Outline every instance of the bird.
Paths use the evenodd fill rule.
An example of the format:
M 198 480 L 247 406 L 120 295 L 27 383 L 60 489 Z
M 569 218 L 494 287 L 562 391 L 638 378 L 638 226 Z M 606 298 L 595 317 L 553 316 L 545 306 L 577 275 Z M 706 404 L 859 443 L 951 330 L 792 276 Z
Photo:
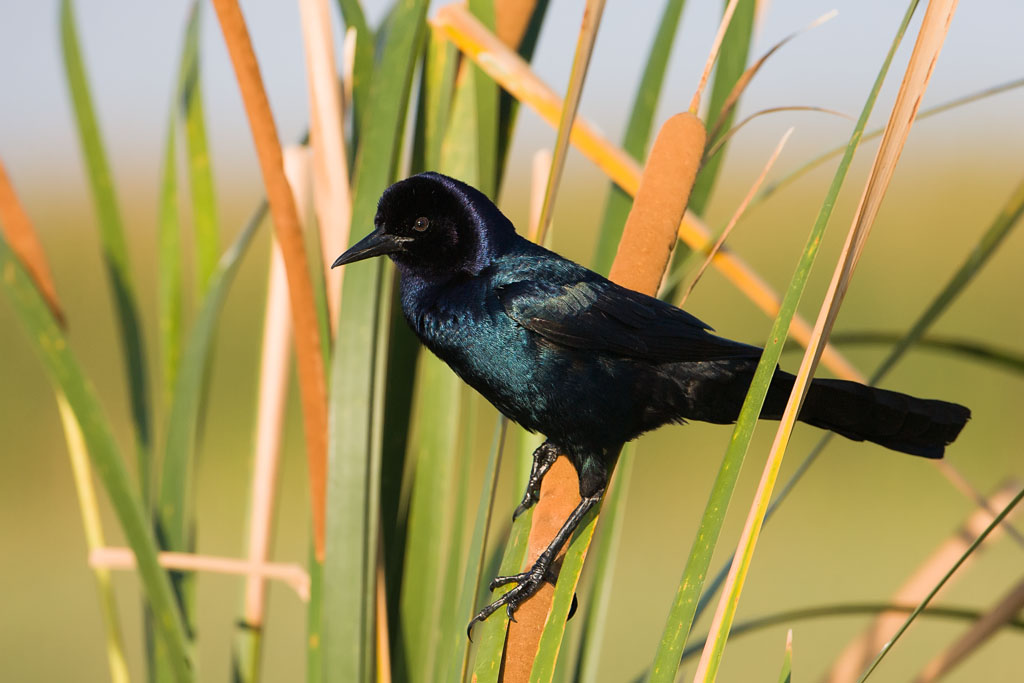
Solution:
M 397 267 L 403 316 L 423 344 L 509 419 L 546 439 L 535 451 L 526 490 L 513 518 L 537 502 L 543 477 L 560 453 L 566 455 L 578 474 L 580 501 L 531 568 L 517 575 L 496 577 L 489 586 L 516 585 L 474 616 L 467 631 L 504 605 L 509 616 L 546 581 L 552 581 L 551 565 L 586 513 L 600 501 L 623 444 L 663 425 L 694 420 L 728 425 L 736 420 L 763 349 L 716 335 L 710 326 L 676 306 L 624 287 L 517 234 L 513 225 L 486 195 L 470 185 L 433 171 L 394 182 L 380 197 L 372 231 L 337 258 L 332 268 L 386 254 Z M 892 450 L 926 458 L 941 458 L 970 417 L 970 409 L 956 403 L 918 398 L 845 380 L 813 379 L 797 419 L 856 441 L 872 442 Z M 780 419 L 791 391 L 795 376 L 776 368 L 760 415 L 761 419 Z

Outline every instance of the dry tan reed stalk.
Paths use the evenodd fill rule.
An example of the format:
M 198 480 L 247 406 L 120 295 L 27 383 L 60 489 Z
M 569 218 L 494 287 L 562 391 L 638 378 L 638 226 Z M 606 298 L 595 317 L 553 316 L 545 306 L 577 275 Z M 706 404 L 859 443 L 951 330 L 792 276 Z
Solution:
M 784 135 L 769 158 L 758 177 L 752 185 L 747 194 L 737 207 L 725 228 L 712 247 L 679 301 L 678 306 L 683 307 L 689 296 L 707 268 L 713 260 L 716 254 L 719 253 L 734 227 L 742 216 L 759 189 L 781 152 L 783 148 L 794 129 L 790 127 Z
M 974 540 L 991 522 L 995 515 L 983 509 L 975 509 L 961 527 L 955 531 L 927 557 L 890 598 L 890 604 L 917 605 L 961 556 Z M 846 683 L 855 681 L 879 650 L 892 636 L 906 619 L 906 614 L 899 612 L 884 612 L 874 619 L 870 626 L 848 644 L 837 658 L 824 680 L 830 683 Z M 999 510 L 1005 507 L 1020 489 L 1019 483 L 1011 481 L 1003 484 L 987 499 L 988 507 Z M 990 535 L 986 542 L 965 564 L 974 561 L 979 553 L 994 541 L 1003 530 L 1001 524 Z M 963 574 L 963 568 L 951 578 L 943 590 L 948 590 L 951 583 Z
M 932 0 L 926 12 L 885 132 L 819 314 L 807 349 L 795 378 L 793 389 L 782 416 L 729 570 L 709 631 L 710 635 L 696 669 L 694 681 L 713 681 L 718 671 L 727 635 L 730 629 L 785 451 L 803 401 L 878 212 L 932 73 L 956 6 L 956 0 Z
M 334 255 L 344 251 L 348 242 L 351 217 L 351 198 L 346 146 L 343 130 L 344 115 L 343 100 L 337 77 L 329 8 L 326 0 L 300 0 L 299 4 L 305 51 L 310 107 L 310 146 L 312 150 L 313 180 L 313 195 L 319 233 L 330 322 L 329 328 L 333 334 L 336 329 L 340 306 L 343 269 L 331 269 Z
M 1024 608 L 1024 579 L 1015 586 L 989 611 L 972 625 L 959 639 L 928 663 L 916 679 L 914 683 L 931 683 L 941 678 L 967 657 L 983 645 Z
M 158 552 L 158 563 L 166 569 L 182 571 L 201 571 L 250 577 L 259 576 L 267 579 L 280 581 L 292 588 L 303 603 L 310 600 L 310 579 L 305 569 L 296 563 L 252 563 L 246 560 L 179 552 Z M 134 569 L 136 565 L 134 552 L 130 548 L 109 546 L 90 551 L 88 562 L 91 567 L 124 570 Z
M 561 110 L 561 102 L 557 95 L 532 72 L 528 64 L 503 44 L 460 5 L 452 4 L 441 8 L 431 20 L 433 26 L 519 101 L 530 107 L 550 125 L 557 125 Z M 635 195 L 641 174 L 640 165 L 623 151 L 599 134 L 594 126 L 577 116 L 570 139 L 573 145 L 628 194 Z M 714 258 L 713 265 L 760 309 L 773 319 L 778 313 L 781 299 L 776 292 L 737 255 L 725 248 Z M 710 229 L 693 212 L 688 212 L 679 226 L 678 237 L 695 251 L 706 251 L 712 242 Z M 834 347 L 828 345 L 821 361 L 839 377 L 850 380 L 860 374 Z M 805 347 L 810 338 L 811 326 L 797 314 L 793 319 L 788 333 Z
M 287 395 L 292 329 L 284 262 L 277 241 L 272 239 L 263 330 L 252 480 L 251 485 L 247 560 L 254 565 L 265 564 L 269 558 L 285 407 Z M 284 152 L 285 172 L 294 193 L 297 207 L 305 208 L 309 185 L 307 148 L 290 146 Z M 249 576 L 246 582 L 243 617 L 248 627 L 259 627 L 263 622 L 266 598 L 266 580 L 259 576 Z
M 528 226 L 526 236 L 531 241 L 536 242 L 538 237 L 540 217 L 544 196 L 552 161 L 552 155 L 550 150 L 545 148 L 537 150 L 533 157 L 531 175 L 529 214 Z
M 274 121 L 246 25 L 237 0 L 212 0 L 214 5 L 246 110 L 265 186 L 274 228 L 282 250 L 288 281 L 297 360 L 308 465 L 315 551 L 318 560 L 323 561 L 325 540 L 327 397 L 324 361 L 306 253 L 296 208 L 283 168 L 282 152 Z
M 0 230 L 13 251 L 37 287 L 61 327 L 65 325 L 64 316 L 58 299 L 54 282 L 43 248 L 30 219 L 20 202 L 2 160 L 0 160 Z

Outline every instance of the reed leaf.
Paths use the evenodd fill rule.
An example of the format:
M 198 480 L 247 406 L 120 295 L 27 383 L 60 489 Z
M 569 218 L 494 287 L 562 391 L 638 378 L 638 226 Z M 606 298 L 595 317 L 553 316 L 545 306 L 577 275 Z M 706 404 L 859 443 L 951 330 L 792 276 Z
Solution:
M 959 568 L 984 541 L 988 536 L 1024 498 L 1023 488 L 999 513 L 985 529 L 970 545 L 942 578 L 934 586 L 915 609 L 908 616 L 905 622 L 883 647 L 859 678 L 857 683 L 862 683 L 873 673 L 880 663 L 913 622 L 927 608 L 931 601 Z
M 792 647 L 793 633 L 791 628 L 787 634 L 783 663 L 779 678 L 779 683 L 791 683 L 792 677 Z
M 194 236 L 196 276 L 195 294 L 198 301 L 202 301 L 210 287 L 220 256 L 220 231 L 217 216 L 213 176 L 205 125 L 201 86 L 199 45 L 200 19 L 200 3 L 195 0 L 191 6 L 187 28 L 181 70 L 181 95 L 180 102 L 185 124 Z
M 722 42 L 711 92 L 705 117 L 707 130 L 729 129 L 735 114 L 735 108 L 731 107 L 722 115 L 723 106 L 729 102 L 731 92 L 745 71 L 752 37 L 756 0 L 739 0 Z M 691 193 L 688 209 L 700 217 L 704 215 L 724 157 L 724 152 L 705 160 Z M 676 273 L 683 265 L 690 251 L 686 244 L 677 244 L 668 270 L 670 278 L 678 282 Z M 678 285 L 665 288 L 661 295 L 667 301 L 677 301 L 681 293 Z
M 157 561 L 157 548 L 135 484 L 131 480 L 113 434 L 112 428 L 101 407 L 92 385 L 85 376 L 50 308 L 4 240 L 0 238 L 0 278 L 19 319 L 56 388 L 63 393 L 81 429 L 86 448 L 98 476 L 103 485 L 129 545 L 135 554 L 140 581 L 154 615 L 157 631 L 169 654 L 168 660 L 174 678 L 179 681 L 192 681 L 194 673 L 181 615 L 176 606 L 169 578 Z
M 913 0 L 907 10 L 864 106 L 807 241 L 801 257 L 768 337 L 765 349 L 739 416 L 704 512 L 656 653 L 649 680 L 653 682 L 673 681 L 693 621 L 698 600 L 703 588 L 708 569 L 755 425 L 782 348 L 782 344 L 804 289 L 823 234 L 867 121 L 896 50 L 901 41 L 917 3 Z
M 373 664 L 366 655 L 375 640 L 371 614 L 375 599 L 374 579 L 368 569 L 377 559 L 376 546 L 369 545 L 379 523 L 376 508 L 369 507 L 378 494 L 369 488 L 381 475 L 371 472 L 375 450 L 382 447 L 372 432 L 383 427 L 382 416 L 374 417 L 374 406 L 383 407 L 384 396 L 375 396 L 374 388 L 383 388 L 383 378 L 374 377 L 374 369 L 384 361 L 377 358 L 379 330 L 390 318 L 381 319 L 382 265 L 375 259 L 345 272 L 339 325 L 331 371 L 327 528 L 327 551 L 323 572 L 323 661 L 325 680 L 352 682 L 369 680 Z M 374 78 L 368 84 L 367 114 L 363 121 L 353 197 L 352 234 L 360 238 L 372 223 L 378 197 L 394 177 L 413 68 L 420 51 L 426 7 L 425 0 L 409 0 L 396 6 L 382 47 Z
M 659 22 L 655 37 L 648 54 L 645 67 L 634 98 L 632 109 L 622 144 L 622 149 L 638 161 L 645 157 L 669 60 L 686 0 L 668 0 Z M 633 201 L 632 196 L 612 182 L 606 202 L 602 222 L 599 229 L 596 251 L 591 265 L 593 270 L 606 275 L 614 259 L 624 225 Z
M 158 321 L 160 336 L 161 391 L 163 410 L 169 410 L 182 353 L 183 298 L 182 254 L 178 205 L 176 152 L 176 120 L 173 107 L 168 122 L 164 151 L 164 162 L 158 213 Z M 149 485 L 143 489 L 144 502 L 150 499 Z
M 222 306 L 241 261 L 266 214 L 265 203 L 253 215 L 232 246 L 224 253 L 210 282 L 210 288 L 189 335 L 175 389 L 168 424 L 160 491 L 157 506 L 158 526 L 163 547 L 170 550 L 184 551 L 190 549 L 192 528 L 191 520 L 193 477 L 197 432 L 204 379 L 212 348 L 212 342 Z
M 97 212 L 102 253 L 113 295 L 123 350 L 137 450 L 139 490 L 145 491 L 150 487 L 152 436 L 145 348 L 136 294 L 131 273 L 124 227 L 116 199 L 113 182 L 91 96 L 76 29 L 71 0 L 62 0 L 60 7 L 60 30 L 65 72 L 73 106 L 85 163 Z

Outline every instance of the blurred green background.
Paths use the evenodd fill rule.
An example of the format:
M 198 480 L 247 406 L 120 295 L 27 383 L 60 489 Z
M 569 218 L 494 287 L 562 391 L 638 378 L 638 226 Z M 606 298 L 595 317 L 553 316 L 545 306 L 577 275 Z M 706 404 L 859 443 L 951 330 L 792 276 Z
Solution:
M 0 675 L 4 681 L 106 680 L 102 630 L 59 419 L 44 375 L 5 298 L 0 305 Z M 737 620 L 784 609 L 825 603 L 884 601 L 973 508 L 928 462 L 837 439 L 765 531 Z M 903 332 L 957 267 L 1024 173 L 1024 140 L 1019 133 L 1024 97 L 1015 91 L 922 122 L 913 132 L 836 329 Z M 90 202 L 59 64 L 55 3 L 42 2 L 0 9 L 0 154 L 44 242 L 67 316 L 73 348 L 99 391 L 126 453 L 131 440 L 119 345 Z M 77 3 L 81 36 L 101 123 L 111 155 L 141 301 L 156 302 L 155 231 L 160 148 L 186 3 L 141 4 L 97 1 Z M 649 663 L 730 428 L 696 424 L 663 429 L 642 439 L 631 487 L 604 657 L 604 681 L 631 680 Z M 220 322 L 199 464 L 199 552 L 239 557 L 242 553 L 269 231 L 264 230 L 242 267 Z M 809 104 L 857 112 L 902 9 L 847 2 L 835 20 L 792 43 L 770 62 L 741 105 L 741 116 L 771 105 Z M 916 350 L 886 380 L 885 387 L 968 404 L 975 415 L 949 453 L 950 461 L 983 493 L 1024 472 L 1018 431 L 1024 386 L 1023 377 L 962 357 Z M 212 154 L 225 239 L 231 239 L 262 194 L 246 126 L 214 17 L 206 13 L 202 49 Z M 1022 75 L 1015 30 L 1024 19 L 1021 5 L 1005 2 L 960 8 L 924 107 Z M 1024 337 L 1024 235 L 1015 233 L 932 331 L 1020 351 Z M 644 51 L 660 7 L 609 2 L 580 112 L 618 140 Z M 777 290 L 785 286 L 831 175 L 831 164 L 786 189 L 743 219 L 729 243 Z M 788 113 L 760 119 L 736 136 L 707 220 L 723 226 L 785 127 L 798 127 L 773 176 L 844 140 L 850 123 L 821 114 Z M 291 3 L 244 2 L 283 140 L 295 139 L 306 124 L 306 99 L 297 10 Z M 554 217 L 554 249 L 585 264 L 591 256 L 608 182 L 587 162 L 573 153 Z M 308 505 L 298 403 L 291 397 L 274 557 L 304 564 L 308 545 Z M 202 575 L 198 581 L 200 678 L 227 681 L 231 631 L 241 597 L 240 579 Z M 1019 578 L 1023 548 L 1003 536 L 985 549 L 940 598 L 941 604 L 989 606 Z M 710 270 L 686 306 L 726 336 L 761 344 L 771 322 L 718 274 Z M 266 681 L 297 680 L 304 664 L 304 608 L 288 589 L 273 585 L 267 626 Z M 664 115 L 686 108 L 720 4 L 694 1 L 688 5 L 662 105 Z M 816 679 L 867 619 L 846 617 L 794 623 L 796 678 Z M 530 155 L 553 142 L 554 132 L 524 110 L 499 204 L 516 223 L 525 224 Z M 582 2 L 553 3 L 537 56 L 538 71 L 558 91 L 565 86 Z M 721 680 L 760 680 L 780 662 L 785 625 L 730 641 Z M 961 623 L 923 619 L 888 659 L 877 680 L 905 680 L 964 627 Z M 800 312 L 814 318 L 874 148 L 861 150 Z M 1017 681 L 1022 677 L 1021 632 L 1006 630 L 948 678 L 957 681 Z M 754 56 L 830 7 L 800 2 L 769 7 L 752 50 Z M 115 578 L 134 679 L 141 679 L 139 590 L 130 572 Z M 743 508 L 753 492 L 773 430 L 760 428 L 736 498 Z M 815 429 L 800 426 L 783 469 L 784 479 L 818 437 Z M 847 348 L 850 359 L 867 374 L 881 358 L 884 348 Z M 730 554 L 743 519 L 730 517 L 714 568 Z M 883 124 L 898 78 L 891 78 L 873 120 Z M 156 322 L 152 309 L 142 311 L 153 363 Z M 489 408 L 481 417 L 480 444 L 485 449 L 494 417 Z M 115 520 L 104 517 L 109 542 L 119 544 Z M 502 484 L 508 487 L 515 464 L 507 460 Z M 367 2 L 371 20 L 378 21 L 383 8 Z M 783 365 L 794 369 L 799 357 L 787 353 Z M 664 544 L 665 530 L 676 531 L 676 543 Z

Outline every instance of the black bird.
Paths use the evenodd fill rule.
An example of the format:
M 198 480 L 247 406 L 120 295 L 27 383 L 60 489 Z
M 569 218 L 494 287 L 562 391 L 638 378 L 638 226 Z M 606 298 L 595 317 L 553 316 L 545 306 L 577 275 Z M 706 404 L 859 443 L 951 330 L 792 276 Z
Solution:
M 396 264 L 400 277 L 402 308 L 407 321 L 423 343 L 510 419 L 548 439 L 536 451 L 527 489 L 516 515 L 536 503 L 542 478 L 559 453 L 566 453 L 578 473 L 581 502 L 531 569 L 515 576 L 495 578 L 490 589 L 513 582 L 517 586 L 474 616 L 469 627 L 505 604 L 509 615 L 547 579 L 551 563 L 587 511 L 600 500 L 623 443 L 667 423 L 693 420 L 728 424 L 736 420 L 762 351 L 757 347 L 718 337 L 699 319 L 661 300 L 628 289 L 517 235 L 513 225 L 485 195 L 469 185 L 437 173 L 424 173 L 393 184 L 381 195 L 372 232 L 338 258 L 333 267 L 385 254 Z M 842 380 L 816 379 L 811 385 L 798 419 L 857 441 L 870 441 L 896 451 L 939 459 L 970 417 L 968 408 L 948 402 L 918 398 Z M 777 368 L 760 418 L 780 419 L 795 377 Z

